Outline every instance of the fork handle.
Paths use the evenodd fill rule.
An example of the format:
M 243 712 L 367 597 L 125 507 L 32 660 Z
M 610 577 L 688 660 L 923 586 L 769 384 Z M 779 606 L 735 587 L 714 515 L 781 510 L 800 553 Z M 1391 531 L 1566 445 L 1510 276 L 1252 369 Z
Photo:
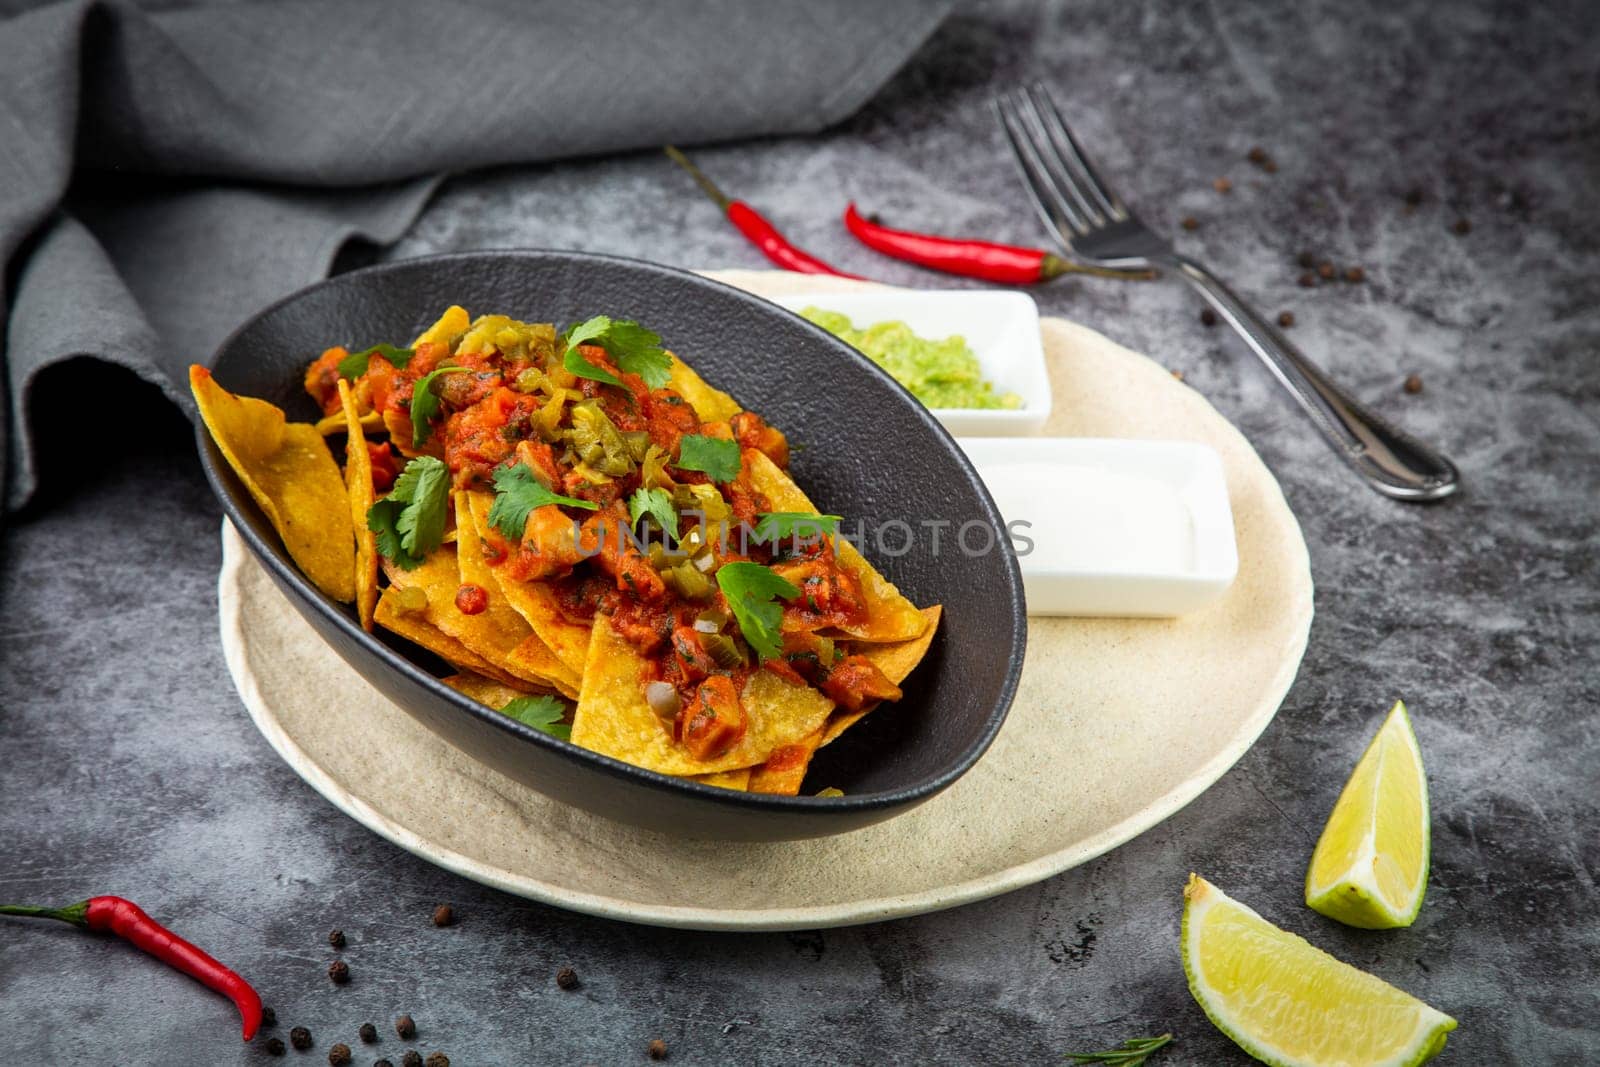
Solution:
M 1453 493 L 1460 485 L 1459 472 L 1447 457 L 1394 427 L 1364 407 L 1334 383 L 1281 334 L 1205 267 L 1185 257 L 1175 255 L 1170 264 L 1231 325 L 1299 404 L 1333 449 L 1378 492 L 1403 501 L 1433 501 Z

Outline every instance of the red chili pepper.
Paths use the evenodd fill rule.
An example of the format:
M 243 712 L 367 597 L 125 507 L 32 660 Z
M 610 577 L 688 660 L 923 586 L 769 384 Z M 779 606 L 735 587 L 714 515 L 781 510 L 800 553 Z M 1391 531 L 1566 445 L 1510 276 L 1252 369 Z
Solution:
M 98 896 L 63 908 L 0 905 L 0 914 L 57 919 L 92 931 L 113 933 L 174 968 L 231 999 L 241 1015 L 243 1039 L 250 1042 L 261 1024 L 263 1012 L 260 996 L 242 977 L 194 945 L 167 930 L 131 901 L 116 896 Z
M 1153 272 L 1116 270 L 1072 263 L 1046 251 L 979 240 L 942 237 L 891 228 L 860 215 L 852 202 L 844 214 L 845 225 L 856 238 L 874 250 L 894 258 L 914 263 L 940 271 L 1008 285 L 1027 285 L 1049 280 L 1067 272 L 1130 279 L 1153 277 Z
M 792 244 L 772 223 L 744 201 L 731 199 L 702 172 L 676 147 L 667 144 L 663 149 L 671 159 L 686 170 L 705 193 L 720 207 L 731 222 L 771 261 L 785 269 L 802 273 L 830 275 L 849 278 L 861 277 L 840 270 Z

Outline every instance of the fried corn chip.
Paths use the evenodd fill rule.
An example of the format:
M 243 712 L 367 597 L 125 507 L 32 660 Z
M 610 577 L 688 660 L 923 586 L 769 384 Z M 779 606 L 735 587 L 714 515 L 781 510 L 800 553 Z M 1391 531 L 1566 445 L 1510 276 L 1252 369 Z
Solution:
M 725 422 L 742 410 L 739 404 L 728 394 L 710 385 L 680 358 L 673 354 L 668 387 L 684 397 L 702 422 Z
M 475 494 L 459 490 L 455 495 L 455 512 L 457 520 L 457 544 L 459 572 L 463 581 L 482 587 L 488 595 L 488 606 L 481 616 L 496 626 L 527 633 L 515 654 L 529 669 L 538 671 L 540 678 L 575 699 L 581 682 L 579 674 L 569 669 L 530 626 L 508 600 L 494 570 L 484 559 L 481 540 L 469 498 Z
M 865 646 L 857 650 L 877 666 L 890 681 L 898 685 L 906 679 L 924 658 L 935 635 L 942 612 L 941 605 L 934 605 L 921 611 L 927 623 L 924 633 L 916 638 L 898 643 Z M 824 730 L 821 745 L 826 746 L 877 706 L 875 702 L 853 712 L 840 711 L 831 717 Z
M 752 776 L 752 768 L 743 768 L 735 770 L 692 776 L 690 780 L 703 784 L 736 791 L 748 791 Z
M 749 724 L 741 741 L 720 757 L 705 761 L 695 759 L 673 741 L 671 724 L 663 722 L 651 709 L 644 696 L 648 661 L 614 629 L 608 616 L 596 616 L 571 738 L 576 744 L 632 764 L 666 774 L 693 775 L 740 769 L 763 763 L 776 748 L 796 742 L 820 730 L 834 704 L 816 689 L 788 684 L 771 671 L 756 671 L 750 678 L 740 696 Z
M 374 501 L 371 460 L 353 394 L 348 382 L 341 377 L 337 386 L 347 427 L 345 479 L 356 542 L 355 579 L 355 599 L 361 626 L 370 633 L 373 628 L 373 613 L 378 597 L 378 556 L 375 536 L 367 526 L 367 514 Z
M 490 571 L 505 599 L 560 661 L 573 685 L 582 677 L 592 630 L 592 622 L 569 618 L 562 609 L 554 589 L 544 581 L 522 582 L 510 578 L 500 581 L 494 567 Z M 476 530 L 480 532 L 489 528 L 488 515 L 495 497 L 487 491 L 467 491 L 468 508 L 458 510 L 458 516 L 464 513 L 469 516 Z
M 823 742 L 824 730 L 819 730 L 799 741 L 776 749 L 764 764 L 753 769 L 747 787 L 749 792 L 782 795 L 797 795 L 807 772 L 811 758 Z
M 471 325 L 471 320 L 467 310 L 457 305 L 451 305 L 436 322 L 421 333 L 412 344 L 413 349 L 427 343 L 441 343 L 452 350 Z
M 204 422 L 227 461 L 277 531 L 291 557 L 317 588 L 335 600 L 347 603 L 356 597 L 356 545 L 348 498 L 339 469 L 322 437 L 310 423 L 289 423 L 281 409 L 260 399 L 236 396 L 219 387 L 207 369 L 194 364 L 190 369 L 191 389 Z
M 392 588 L 383 591 L 375 608 L 374 617 L 377 624 L 435 654 L 460 670 L 473 672 L 518 691 L 529 691 L 539 688 L 498 668 L 428 622 L 423 614 L 405 610 L 399 604 L 397 591 Z
M 842 537 L 834 538 L 840 567 L 859 581 L 868 617 L 863 625 L 844 631 L 857 640 L 875 642 L 899 642 L 917 638 L 928 627 L 922 613 L 868 562 L 852 544 Z M 771 511 L 816 513 L 817 509 L 789 475 L 758 450 L 745 448 L 742 454 L 752 488 L 767 498 Z

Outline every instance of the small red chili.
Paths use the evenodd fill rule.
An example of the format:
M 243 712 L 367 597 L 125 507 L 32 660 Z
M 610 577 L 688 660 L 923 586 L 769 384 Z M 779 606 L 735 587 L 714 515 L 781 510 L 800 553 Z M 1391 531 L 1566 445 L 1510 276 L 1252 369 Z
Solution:
M 232 1000 L 241 1015 L 243 1039 L 250 1042 L 262 1022 L 263 1008 L 259 995 L 242 977 L 193 944 L 179 937 L 154 920 L 131 901 L 116 896 L 98 896 L 66 907 L 52 908 L 0 904 L 0 914 L 54 919 L 97 932 L 110 932 Z
M 464 615 L 476 615 L 481 613 L 488 607 L 488 595 L 486 590 L 477 585 L 467 583 L 459 586 L 454 599 L 456 608 Z
M 861 215 L 852 202 L 845 211 L 844 222 L 851 234 L 870 248 L 888 256 L 943 272 L 1009 285 L 1027 285 L 1046 281 L 1067 273 L 1075 273 L 1129 279 L 1153 278 L 1153 272 L 1115 270 L 1072 263 L 1046 251 L 979 240 L 928 235 L 889 227 Z
M 840 270 L 794 245 L 768 220 L 744 201 L 731 199 L 676 147 L 667 144 L 663 150 L 673 161 L 686 170 L 700 187 L 723 211 L 728 218 L 770 261 L 788 270 L 802 273 L 831 275 L 849 278 L 861 277 Z

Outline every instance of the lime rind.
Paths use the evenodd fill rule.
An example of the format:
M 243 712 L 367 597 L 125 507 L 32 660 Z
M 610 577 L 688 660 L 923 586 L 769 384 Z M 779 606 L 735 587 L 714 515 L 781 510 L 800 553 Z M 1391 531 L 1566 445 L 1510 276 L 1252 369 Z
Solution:
M 1330 814 L 1307 869 L 1305 895 L 1307 905 L 1322 914 L 1355 928 L 1386 929 L 1409 926 L 1416 920 L 1424 901 L 1431 860 L 1430 809 L 1426 777 L 1416 736 L 1403 700 L 1396 702 L 1354 768 Z M 1324 848 L 1332 848 L 1331 834 L 1350 808 L 1366 800 L 1352 794 L 1366 776 L 1374 790 L 1380 789 L 1384 780 L 1384 761 L 1400 754 L 1414 765 L 1418 787 L 1421 862 L 1419 877 L 1405 908 L 1394 908 L 1379 889 L 1374 871 L 1379 860 L 1376 850 L 1377 799 L 1372 798 L 1371 824 L 1366 828 L 1362 851 L 1338 876 L 1318 885 L 1316 874 Z
M 1248 915 L 1280 937 L 1284 945 L 1325 958 L 1330 970 L 1355 972 L 1368 981 L 1383 986 L 1415 1004 L 1416 1026 L 1410 1039 L 1400 1045 L 1386 1059 L 1370 1058 L 1359 1061 L 1372 1067 L 1417 1067 L 1438 1055 L 1446 1045 L 1449 1033 L 1457 1028 L 1457 1020 L 1316 948 L 1299 936 L 1273 926 L 1252 909 L 1236 901 L 1199 876 L 1191 873 L 1185 892 L 1185 903 L 1181 924 L 1181 958 L 1191 993 L 1212 1024 L 1252 1057 L 1273 1067 L 1326 1067 L 1320 1062 L 1292 1056 L 1230 1015 L 1220 997 L 1213 995 L 1199 959 L 1197 947 L 1200 927 L 1209 911 L 1216 906 L 1228 906 Z M 1342 1056 L 1338 1063 L 1352 1062 Z

